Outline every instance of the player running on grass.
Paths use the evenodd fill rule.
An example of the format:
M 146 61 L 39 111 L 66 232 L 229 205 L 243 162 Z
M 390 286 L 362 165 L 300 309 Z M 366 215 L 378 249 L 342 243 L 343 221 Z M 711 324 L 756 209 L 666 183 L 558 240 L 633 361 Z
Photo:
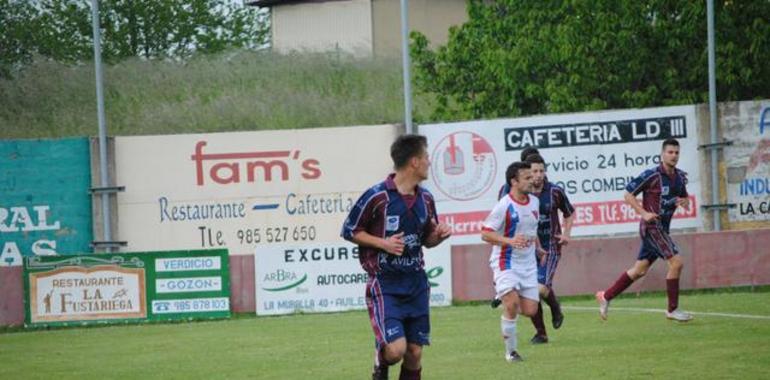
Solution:
M 482 240 L 493 245 L 490 262 L 493 273 L 496 297 L 502 301 L 503 309 L 500 323 L 505 346 L 505 359 L 511 363 L 523 360 L 517 350 L 517 338 L 516 334 L 517 318 L 519 310 L 526 316 L 532 316 L 536 313 L 539 300 L 537 277 L 537 259 L 536 254 L 539 211 L 539 203 L 538 198 L 530 194 L 532 176 L 529 163 L 515 162 L 506 169 L 506 181 L 511 187 L 509 194 L 500 200 L 483 223 L 482 232 Z
M 561 247 L 569 243 L 574 209 L 570 203 L 568 198 L 562 189 L 549 181 L 545 175 L 545 162 L 534 147 L 528 147 L 521 151 L 522 160 L 530 163 L 533 176 L 533 192 L 540 200 L 540 219 L 538 229 L 538 236 L 541 245 L 549 254 L 544 261 L 538 260 L 538 279 L 541 298 L 548 304 L 552 315 L 552 326 L 556 329 L 561 327 L 564 317 L 562 311 L 552 287 L 552 283 L 561 254 Z M 542 312 L 542 304 L 538 302 L 538 312 L 531 318 L 537 332 L 530 341 L 534 344 L 548 343 L 548 339 Z M 510 186 L 506 184 L 501 188 L 499 199 L 510 191 Z M 564 229 L 562 232 L 558 214 L 560 209 L 564 218 Z M 500 300 L 496 297 L 490 305 L 494 308 L 500 305 Z
M 653 262 L 660 258 L 666 260 L 668 267 L 666 278 L 668 301 L 667 318 L 683 322 L 691 320 L 692 315 L 679 309 L 678 305 L 679 287 L 679 280 L 683 267 L 682 259 L 678 256 L 679 251 L 669 234 L 671 220 L 677 207 L 688 207 L 689 203 L 686 173 L 676 168 L 679 159 L 680 147 L 677 139 L 669 138 L 663 142 L 660 158 L 661 164 L 657 167 L 646 170 L 638 177 L 628 184 L 624 198 L 626 203 L 641 215 L 640 227 L 641 245 L 636 262 L 631 268 L 621 274 L 614 284 L 606 290 L 597 292 L 595 296 L 599 306 L 601 319 L 606 320 L 610 301 L 629 287 L 632 283 L 645 275 Z M 640 193 L 644 194 L 641 203 L 635 197 Z
M 545 169 L 545 161 L 539 154 L 533 153 L 526 158 L 526 162 L 530 164 L 533 177 L 532 186 L 532 193 L 539 198 L 539 209 L 540 215 L 538 227 L 538 238 L 541 246 L 547 253 L 543 259 L 538 261 L 538 278 L 540 298 L 548 305 L 551 311 L 553 328 L 557 329 L 561 327 L 564 317 L 559 303 L 552 286 L 553 280 L 561 254 L 561 248 L 569 243 L 573 221 L 574 209 L 563 189 L 547 179 Z M 538 302 L 538 312 L 531 318 L 537 334 L 530 341 L 535 344 L 548 343 L 548 338 L 543 318 L 542 302 Z M 559 210 L 563 214 L 564 230 L 559 219 Z
M 537 148 L 530 146 L 528 146 L 521 151 L 520 156 L 520 161 L 523 162 L 525 161 L 527 156 L 531 154 L 540 154 Z M 510 193 L 511 189 L 510 183 L 507 180 L 501 187 L 498 192 L 498 200 L 499 200 L 505 197 Z M 498 308 L 502 302 L 498 297 L 494 297 L 490 303 L 491 308 Z

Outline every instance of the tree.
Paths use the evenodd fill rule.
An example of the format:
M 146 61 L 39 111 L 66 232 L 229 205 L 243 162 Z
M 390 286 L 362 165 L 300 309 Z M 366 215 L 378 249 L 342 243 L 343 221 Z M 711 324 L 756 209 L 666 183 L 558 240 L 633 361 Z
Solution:
M 496 1 L 468 0 L 469 21 L 461 26 L 452 28 L 447 44 L 433 51 L 424 35 L 413 33 L 411 50 L 416 68 L 415 82 L 419 90 L 435 95 L 437 103 L 432 117 L 445 120 L 498 117 L 617 108 L 629 108 L 705 102 L 708 98 L 705 1 L 665 0 L 616 1 L 612 0 L 555 0 L 547 1 L 501 0 Z M 718 95 L 721 101 L 770 96 L 770 48 L 770 0 L 745 0 L 741 1 L 717 1 L 716 10 Z
M 32 33 L 34 29 L 36 9 L 27 0 L 0 0 L 0 78 L 6 78 L 10 76 L 12 72 L 16 70 L 31 59 L 33 53 L 34 39 Z
M 103 29 L 103 55 L 106 60 L 134 57 L 157 58 L 161 57 L 186 58 L 195 52 L 206 53 L 218 52 L 230 47 L 256 48 L 265 45 L 268 31 L 267 15 L 257 9 L 244 7 L 241 3 L 228 0 L 112 0 L 100 2 L 100 22 Z M 59 60 L 78 60 L 90 57 L 91 45 L 91 0 L 43 0 L 43 24 L 47 25 L 48 38 L 41 39 L 41 54 Z
M 131 57 L 184 59 L 195 53 L 213 53 L 229 48 L 243 48 L 256 49 L 266 46 L 269 30 L 269 15 L 262 9 L 244 6 L 240 0 L 100 0 L 100 24 L 102 28 L 102 55 L 108 63 Z M 0 0 L 0 20 L 5 26 L 0 37 L 0 62 L 8 69 L 26 62 L 35 54 L 62 62 L 76 62 L 90 60 L 93 54 L 91 8 L 91 0 L 40 0 L 31 5 L 29 0 Z

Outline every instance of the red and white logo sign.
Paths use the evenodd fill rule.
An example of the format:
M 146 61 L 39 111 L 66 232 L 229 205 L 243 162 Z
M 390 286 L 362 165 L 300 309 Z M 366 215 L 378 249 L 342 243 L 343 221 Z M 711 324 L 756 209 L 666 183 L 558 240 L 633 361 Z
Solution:
M 431 159 L 432 163 L 431 171 L 433 180 L 437 188 L 445 195 L 454 200 L 469 200 L 476 199 L 488 190 L 495 181 L 496 165 L 496 158 L 492 147 L 485 139 L 475 133 L 464 131 L 458 131 L 444 137 L 435 147 Z M 501 177 L 500 182 L 504 182 Z

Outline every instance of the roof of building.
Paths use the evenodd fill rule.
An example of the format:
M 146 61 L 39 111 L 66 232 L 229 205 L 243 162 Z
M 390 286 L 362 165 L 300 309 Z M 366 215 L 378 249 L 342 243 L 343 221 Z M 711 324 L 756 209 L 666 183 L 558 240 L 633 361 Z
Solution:
M 268 7 L 278 5 L 286 5 L 300 3 L 319 3 L 333 1 L 341 1 L 339 0 L 252 0 L 246 2 L 246 5 L 264 7 Z

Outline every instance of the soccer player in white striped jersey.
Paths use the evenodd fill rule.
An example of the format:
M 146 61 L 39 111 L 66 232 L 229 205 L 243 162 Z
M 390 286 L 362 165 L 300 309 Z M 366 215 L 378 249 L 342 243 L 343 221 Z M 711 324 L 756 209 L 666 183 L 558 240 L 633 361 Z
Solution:
M 493 245 L 490 262 L 494 277 L 496 297 L 502 300 L 503 306 L 501 321 L 501 328 L 506 350 L 505 357 L 508 362 L 515 362 L 523 360 L 517 350 L 516 324 L 519 310 L 526 316 L 530 317 L 536 314 L 538 308 L 539 296 L 537 273 L 537 255 L 543 253 L 539 248 L 537 233 L 539 215 L 539 201 L 537 197 L 530 194 L 532 178 L 530 164 L 523 162 L 514 162 L 506 169 L 506 181 L 511 187 L 510 192 L 498 202 L 484 222 L 482 229 L 482 240 Z

